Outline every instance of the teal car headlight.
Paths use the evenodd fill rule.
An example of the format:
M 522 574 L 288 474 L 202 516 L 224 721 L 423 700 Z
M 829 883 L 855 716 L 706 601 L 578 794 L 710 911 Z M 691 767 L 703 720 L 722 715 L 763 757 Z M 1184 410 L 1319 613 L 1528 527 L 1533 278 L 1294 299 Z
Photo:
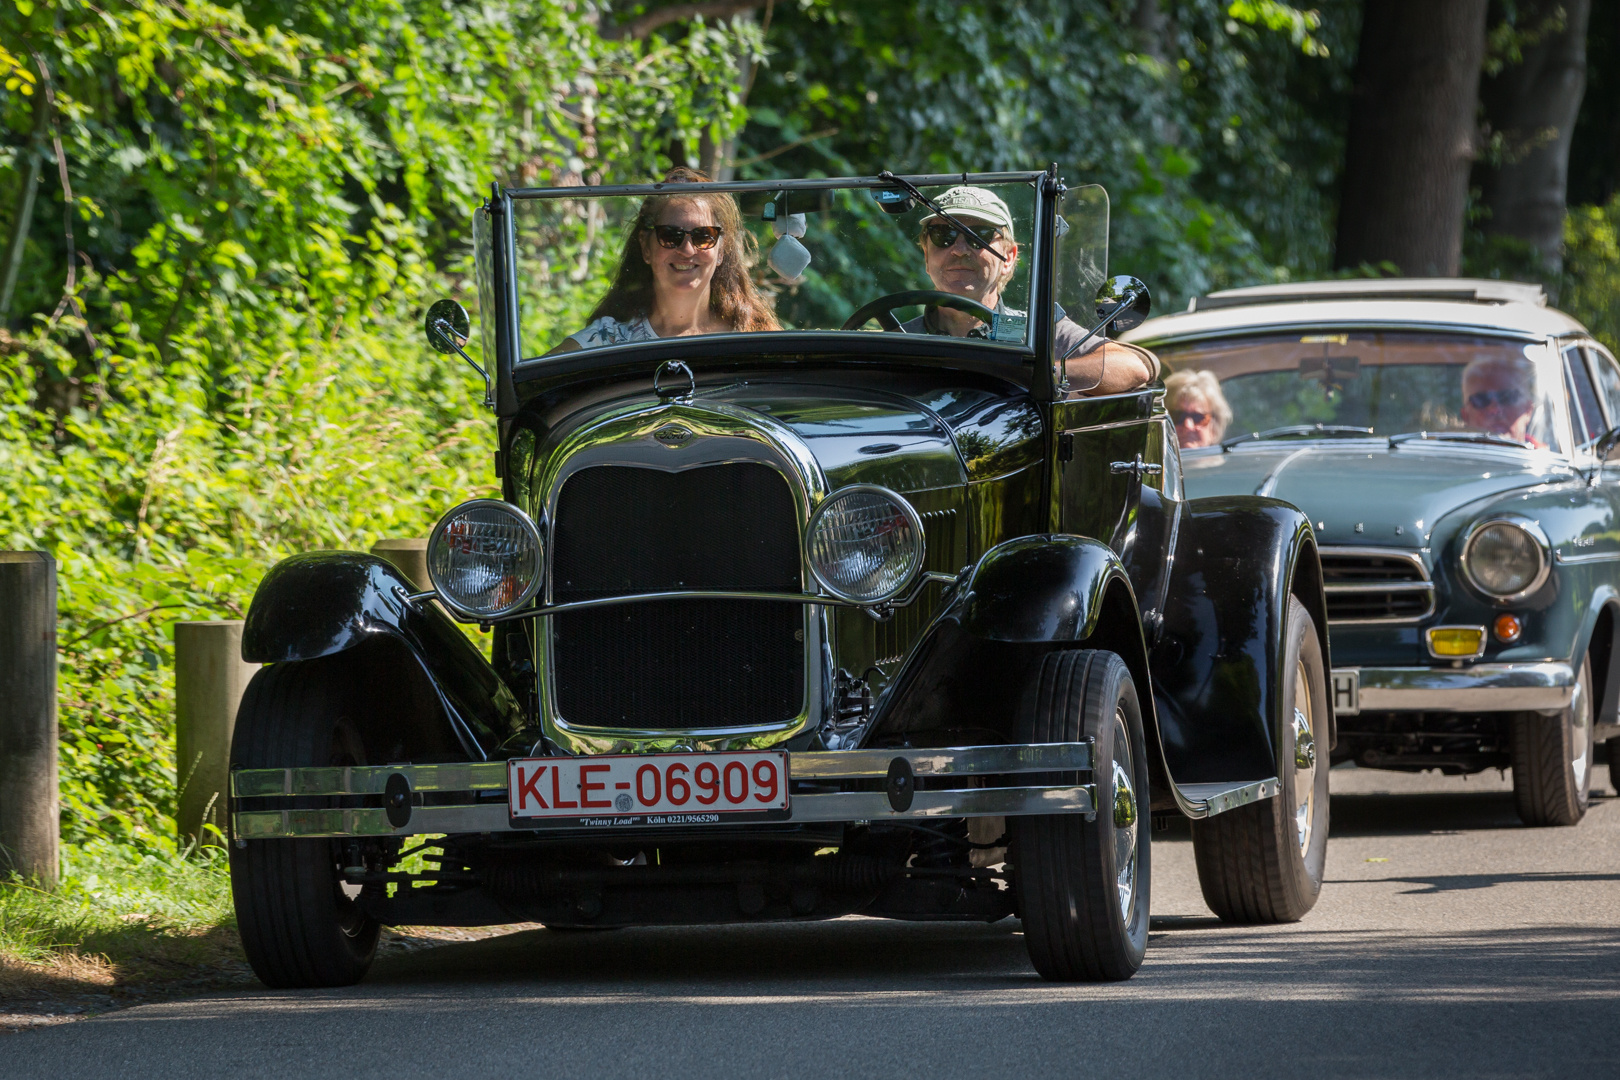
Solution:
M 893 598 L 914 582 L 924 566 L 925 542 L 921 518 L 913 507 L 898 494 L 876 485 L 851 485 L 829 495 L 812 514 L 806 534 L 806 558 L 817 581 L 831 594 L 848 602 L 865 605 L 880 604 Z
M 1509 601 L 1526 597 L 1540 587 L 1550 571 L 1550 545 L 1538 525 L 1526 519 L 1496 518 L 1479 522 L 1470 531 L 1464 543 L 1461 560 L 1463 572 L 1474 587 L 1495 599 Z
M 440 599 L 455 612 L 472 619 L 489 619 L 517 610 L 535 595 L 543 581 L 544 556 L 542 536 L 532 519 L 519 508 L 501 500 L 483 499 L 464 503 L 447 512 L 430 534 L 427 554 L 428 572 Z

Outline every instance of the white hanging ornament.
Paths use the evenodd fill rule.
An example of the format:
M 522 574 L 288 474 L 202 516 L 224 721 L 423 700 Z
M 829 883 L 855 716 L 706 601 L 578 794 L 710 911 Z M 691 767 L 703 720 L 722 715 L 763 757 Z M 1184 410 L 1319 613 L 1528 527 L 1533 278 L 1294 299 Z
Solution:
M 778 240 L 769 253 L 768 264 L 787 284 L 798 284 L 804 280 L 804 272 L 812 261 L 811 252 L 796 238 L 804 236 L 807 228 L 805 214 L 792 214 L 772 222 L 772 230 Z

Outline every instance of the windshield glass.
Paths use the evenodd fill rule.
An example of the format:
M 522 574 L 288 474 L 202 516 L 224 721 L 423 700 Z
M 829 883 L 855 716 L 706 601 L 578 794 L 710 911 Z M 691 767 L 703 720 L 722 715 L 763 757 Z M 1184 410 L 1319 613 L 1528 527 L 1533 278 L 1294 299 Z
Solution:
M 997 350 L 1027 349 L 1032 343 L 1030 300 L 1037 190 L 1034 180 L 963 183 L 917 184 L 940 208 L 932 209 L 898 186 L 880 187 L 869 181 L 831 181 L 817 189 L 701 191 L 576 197 L 513 195 L 521 352 L 530 362 L 564 352 L 635 345 L 679 335 L 830 331 L 955 335 Z M 1090 266 L 1106 263 L 1107 197 L 1066 204 L 1076 240 L 1101 237 L 1102 251 L 1087 253 L 1072 243 L 1069 259 Z M 1089 207 L 1101 215 L 1100 225 L 1084 219 Z
M 1166 403 L 1183 449 L 1212 446 L 1252 432 L 1275 438 L 1379 436 L 1426 432 L 1452 438 L 1476 436 L 1515 442 L 1533 448 L 1564 450 L 1560 368 L 1543 345 L 1488 336 L 1397 331 L 1297 332 L 1172 344 L 1154 347 L 1166 367 Z

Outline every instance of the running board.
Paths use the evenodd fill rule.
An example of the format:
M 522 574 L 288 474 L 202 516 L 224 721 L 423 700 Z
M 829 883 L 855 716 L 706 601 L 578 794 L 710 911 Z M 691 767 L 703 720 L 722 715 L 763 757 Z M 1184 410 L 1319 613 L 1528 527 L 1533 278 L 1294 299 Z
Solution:
M 1259 781 L 1235 784 L 1229 783 L 1176 784 L 1178 799 L 1187 817 L 1197 820 L 1210 817 L 1238 807 L 1277 796 L 1281 787 L 1276 777 Z

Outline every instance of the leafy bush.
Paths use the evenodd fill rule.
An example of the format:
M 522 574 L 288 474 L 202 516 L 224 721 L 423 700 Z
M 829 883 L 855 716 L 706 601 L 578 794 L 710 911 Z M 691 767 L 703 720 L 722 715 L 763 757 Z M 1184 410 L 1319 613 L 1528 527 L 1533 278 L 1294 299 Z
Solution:
M 0 38 L 7 46 L 0 105 L 0 237 L 22 228 L 25 272 L 10 313 L 21 329 L 0 340 L 0 545 L 50 550 L 59 560 L 63 830 L 72 843 L 103 834 L 160 846 L 174 807 L 172 623 L 242 615 L 265 568 L 293 551 L 366 547 L 379 537 L 422 535 L 447 504 L 490 491 L 494 432 L 468 371 L 425 349 L 418 320 L 435 295 L 475 296 L 467 277 L 469 216 L 488 180 L 543 184 L 638 179 L 667 165 L 669 150 L 695 144 L 705 128 L 734 124 L 736 55 L 756 39 L 746 30 L 690 24 L 684 47 L 602 36 L 593 7 L 541 0 L 469 5 L 397 0 L 348 7 L 253 0 L 241 6 L 137 0 L 105 6 L 13 0 L 0 7 Z M 36 212 L 21 218 L 20 182 L 32 153 L 46 156 Z
M 1603 206 L 1580 206 L 1571 208 L 1565 222 L 1564 286 L 1560 306 L 1585 324 L 1612 352 L 1620 353 L 1620 193 Z

